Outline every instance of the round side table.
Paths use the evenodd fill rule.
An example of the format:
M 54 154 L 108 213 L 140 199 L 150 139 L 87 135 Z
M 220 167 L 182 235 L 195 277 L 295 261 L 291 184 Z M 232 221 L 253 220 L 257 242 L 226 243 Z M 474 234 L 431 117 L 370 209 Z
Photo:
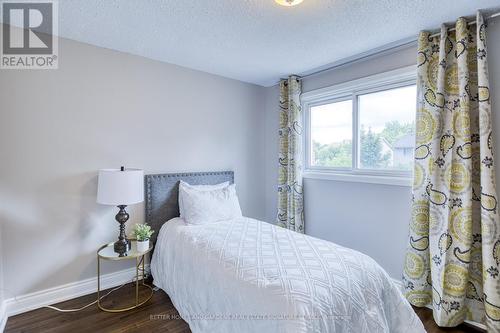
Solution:
M 114 312 L 114 313 L 127 311 L 138 307 L 150 300 L 153 295 L 153 288 L 144 282 L 145 274 L 145 256 L 150 253 L 153 247 L 150 242 L 149 250 L 142 252 L 137 252 L 135 248 L 128 251 L 125 256 L 119 256 L 119 254 L 114 251 L 114 242 L 101 246 L 97 252 L 97 269 L 98 279 L 97 304 L 100 309 L 107 312 Z M 119 261 L 124 260 L 135 260 L 136 269 L 135 286 L 135 305 L 129 307 L 113 309 L 102 306 L 100 301 L 100 297 L 101 289 L 100 291 L 101 260 Z M 150 293 L 145 299 L 141 300 L 139 297 L 139 287 L 142 286 L 148 288 Z M 139 283 L 140 279 L 142 283 Z

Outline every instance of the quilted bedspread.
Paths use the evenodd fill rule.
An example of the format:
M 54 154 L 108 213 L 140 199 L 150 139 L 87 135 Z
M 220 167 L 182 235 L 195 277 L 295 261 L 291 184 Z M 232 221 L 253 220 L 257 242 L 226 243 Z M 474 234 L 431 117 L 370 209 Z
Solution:
M 397 287 L 382 268 L 370 257 L 356 251 L 322 240 L 281 228 L 268 223 L 248 218 L 194 226 L 185 224 L 181 218 L 175 218 L 164 224 L 160 231 L 151 264 L 154 283 L 168 294 L 180 314 L 188 323 L 193 332 L 259 332 L 345 332 L 362 333 L 391 332 L 425 332 L 422 324 Z

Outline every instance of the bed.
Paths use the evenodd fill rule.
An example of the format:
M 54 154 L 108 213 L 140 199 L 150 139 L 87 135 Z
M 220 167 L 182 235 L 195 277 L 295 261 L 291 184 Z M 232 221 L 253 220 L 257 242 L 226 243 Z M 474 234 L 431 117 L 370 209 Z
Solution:
M 220 172 L 150 175 L 146 176 L 146 220 L 157 232 L 153 240 L 155 247 L 151 264 L 151 270 L 155 284 L 169 295 L 174 305 L 193 332 L 345 332 L 362 333 L 391 332 L 425 332 L 422 324 L 397 287 L 382 268 L 371 258 L 359 252 L 322 240 L 281 228 L 268 223 L 245 217 L 203 225 L 188 225 L 180 218 L 177 200 L 179 180 L 192 184 L 217 184 L 225 181 L 234 182 L 234 172 Z

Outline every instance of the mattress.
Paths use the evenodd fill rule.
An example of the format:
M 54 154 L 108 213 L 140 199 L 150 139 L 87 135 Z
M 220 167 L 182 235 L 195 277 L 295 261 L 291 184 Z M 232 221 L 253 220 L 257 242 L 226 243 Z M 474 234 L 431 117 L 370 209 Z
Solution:
M 151 269 L 155 285 L 167 292 L 181 316 L 195 333 L 200 332 L 347 332 L 360 333 L 391 332 L 425 332 L 423 325 L 390 277 L 372 258 L 359 252 L 329 242 L 281 228 L 265 222 L 243 217 L 234 220 L 195 226 L 185 224 L 181 218 L 174 218 L 163 225 L 159 233 L 151 264 Z

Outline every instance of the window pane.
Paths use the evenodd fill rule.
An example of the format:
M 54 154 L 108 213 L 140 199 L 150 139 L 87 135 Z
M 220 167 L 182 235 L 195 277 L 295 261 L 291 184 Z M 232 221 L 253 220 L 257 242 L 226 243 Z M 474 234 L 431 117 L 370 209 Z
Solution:
M 373 169 L 404 170 L 412 171 L 415 139 L 416 86 L 408 86 L 359 96 L 358 101 L 360 129 L 359 162 L 360 168 Z
M 311 113 L 311 164 L 315 166 L 344 168 L 352 168 L 352 100 L 345 101 L 332 103 L 311 107 L 310 111 Z

